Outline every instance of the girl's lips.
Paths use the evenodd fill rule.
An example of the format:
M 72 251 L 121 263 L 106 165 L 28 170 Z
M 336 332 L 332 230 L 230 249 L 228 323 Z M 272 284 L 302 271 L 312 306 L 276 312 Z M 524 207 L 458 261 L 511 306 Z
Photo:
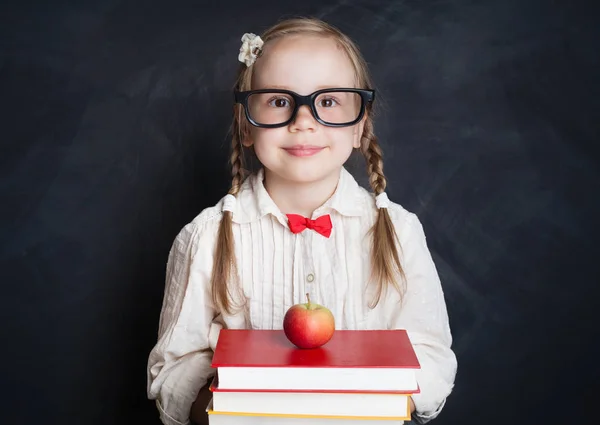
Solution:
M 291 155 L 301 157 L 311 156 L 316 154 L 325 148 L 321 147 L 308 145 L 297 145 L 288 148 L 284 148 L 285 151 Z

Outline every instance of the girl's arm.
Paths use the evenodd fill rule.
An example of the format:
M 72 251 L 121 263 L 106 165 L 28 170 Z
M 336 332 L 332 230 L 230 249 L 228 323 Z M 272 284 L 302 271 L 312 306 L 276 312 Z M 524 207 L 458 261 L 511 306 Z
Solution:
M 216 315 L 208 287 L 212 265 L 212 256 L 204 254 L 212 252 L 213 230 L 204 224 L 193 222 L 183 228 L 172 245 L 167 264 L 165 293 L 159 323 L 158 341 L 150 354 L 148 362 L 148 397 L 156 401 L 161 421 L 167 425 L 189 424 L 190 410 L 201 387 L 206 384 L 211 373 L 212 345 L 220 327 L 212 321 Z
M 391 316 L 390 328 L 402 328 L 407 330 L 422 368 L 418 373 L 419 393 L 412 396 L 415 409 L 414 418 L 417 423 L 425 423 L 436 417 L 442 409 L 448 396 L 452 390 L 457 368 L 456 356 L 451 348 L 452 339 L 444 296 L 439 277 L 426 243 L 425 235 L 421 224 L 416 215 L 410 214 L 406 217 L 405 224 L 398 229 L 402 243 L 401 252 L 406 279 L 406 290 L 402 304 L 396 307 Z

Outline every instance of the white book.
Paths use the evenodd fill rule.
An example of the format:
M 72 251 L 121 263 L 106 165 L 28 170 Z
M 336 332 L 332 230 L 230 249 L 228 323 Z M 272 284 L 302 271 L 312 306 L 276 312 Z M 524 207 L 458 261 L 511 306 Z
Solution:
M 388 393 L 334 392 L 254 392 L 224 391 L 214 390 L 213 395 L 213 409 L 218 412 L 235 413 L 264 414 L 308 415 L 327 416 L 351 416 L 406 419 L 410 417 L 410 409 L 409 394 Z
M 298 367 L 222 367 L 218 368 L 219 386 L 224 389 L 275 390 L 340 390 L 389 391 L 418 391 L 418 386 L 415 369 L 367 368 L 350 368 L 312 367 L 308 368 Z
M 403 425 L 405 420 L 397 419 L 368 418 L 350 417 L 323 417 L 307 415 L 302 416 L 257 414 L 229 413 L 218 412 L 213 409 L 212 399 L 206 409 L 209 417 L 209 425 Z

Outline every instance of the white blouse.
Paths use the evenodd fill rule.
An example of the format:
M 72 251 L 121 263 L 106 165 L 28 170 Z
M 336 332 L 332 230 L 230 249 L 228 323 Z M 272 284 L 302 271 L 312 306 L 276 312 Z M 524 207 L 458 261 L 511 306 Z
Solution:
M 366 234 L 375 222 L 377 211 L 374 196 L 359 185 L 344 167 L 336 191 L 326 203 L 315 211 L 313 218 L 330 213 L 333 226 L 329 239 L 309 229 L 294 235 L 289 229 L 286 216 L 276 206 L 264 187 L 262 170 L 247 179 L 240 190 L 233 214 L 233 230 L 240 283 L 248 302 L 246 308 L 229 316 L 216 310 L 212 302 L 209 287 L 214 247 L 222 212 L 223 199 L 215 206 L 205 209 L 177 235 L 168 258 L 165 293 L 159 324 L 158 341 L 149 356 L 147 394 L 156 402 L 162 422 L 167 425 L 188 424 L 191 406 L 201 388 L 215 372 L 210 365 L 220 328 L 281 329 L 285 311 L 294 304 L 305 302 L 308 292 L 312 301 L 326 306 L 333 312 L 337 329 L 383 329 L 402 328 L 407 330 L 421 365 L 418 375 L 420 393 L 413 396 L 416 409 L 413 419 L 423 424 L 438 415 L 453 387 L 458 362 L 451 348 L 452 339 L 442 287 L 428 248 L 422 226 L 417 216 L 392 201 L 388 209 L 401 243 L 401 260 L 407 279 L 407 289 L 400 307 L 398 293 L 391 288 L 374 309 L 369 308 L 370 295 L 364 288 L 370 273 L 370 243 Z

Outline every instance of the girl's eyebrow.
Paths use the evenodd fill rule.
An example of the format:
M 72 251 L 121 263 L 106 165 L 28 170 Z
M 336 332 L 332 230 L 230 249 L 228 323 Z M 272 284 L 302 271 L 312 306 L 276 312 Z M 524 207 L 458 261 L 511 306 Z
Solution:
M 265 88 L 279 89 L 284 90 L 291 90 L 288 86 L 278 85 L 267 85 Z

